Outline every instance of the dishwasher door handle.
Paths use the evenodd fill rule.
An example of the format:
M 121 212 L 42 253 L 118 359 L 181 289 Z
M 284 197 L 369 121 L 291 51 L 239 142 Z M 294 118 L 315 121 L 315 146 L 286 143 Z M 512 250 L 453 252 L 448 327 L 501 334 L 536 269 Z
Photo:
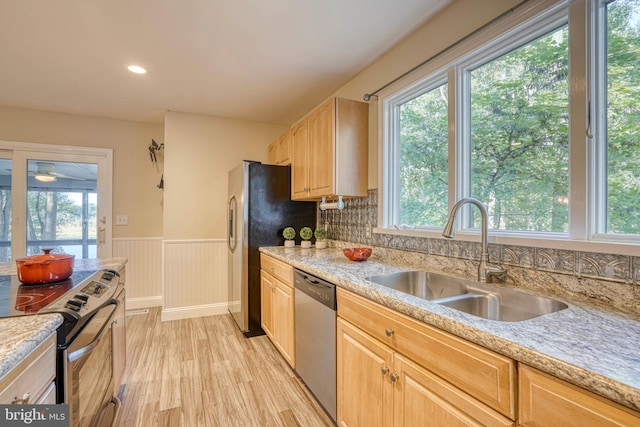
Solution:
M 302 277 L 304 281 L 313 286 L 327 289 L 331 288 L 331 285 L 328 285 L 318 280 L 316 280 L 312 279 L 307 276 L 304 276 Z

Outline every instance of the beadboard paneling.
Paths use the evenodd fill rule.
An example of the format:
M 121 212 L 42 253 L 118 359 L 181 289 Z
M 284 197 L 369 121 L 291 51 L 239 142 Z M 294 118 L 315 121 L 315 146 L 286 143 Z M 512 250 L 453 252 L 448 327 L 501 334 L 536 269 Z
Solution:
M 126 266 L 127 309 L 135 309 L 145 307 L 162 306 L 162 238 L 118 238 L 113 240 L 113 257 L 124 257 L 128 259 Z
M 227 254 L 226 239 L 206 240 L 164 241 L 164 294 L 162 320 L 171 320 L 217 314 L 227 313 Z

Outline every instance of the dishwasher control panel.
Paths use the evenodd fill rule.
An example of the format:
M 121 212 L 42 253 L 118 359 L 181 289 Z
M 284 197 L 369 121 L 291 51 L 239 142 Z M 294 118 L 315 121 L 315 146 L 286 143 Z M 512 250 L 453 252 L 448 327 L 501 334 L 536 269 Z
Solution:
M 330 308 L 336 311 L 336 289 L 335 285 L 331 283 L 300 270 L 294 270 L 294 287 L 308 295 L 317 301 Z

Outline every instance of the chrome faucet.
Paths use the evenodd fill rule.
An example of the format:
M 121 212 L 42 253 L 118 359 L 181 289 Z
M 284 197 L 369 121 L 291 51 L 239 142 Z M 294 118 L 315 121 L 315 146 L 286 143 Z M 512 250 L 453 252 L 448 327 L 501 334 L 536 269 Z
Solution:
M 478 207 L 481 213 L 482 224 L 481 227 L 481 241 L 482 251 L 478 268 L 478 282 L 491 282 L 492 278 L 503 275 L 507 272 L 502 266 L 489 263 L 487 231 L 487 212 L 485 206 L 478 200 L 474 198 L 463 198 L 456 203 L 451 210 L 448 220 L 443 230 L 443 236 L 447 238 L 452 238 L 455 233 L 453 229 L 454 221 L 459 208 L 463 205 L 469 203 Z

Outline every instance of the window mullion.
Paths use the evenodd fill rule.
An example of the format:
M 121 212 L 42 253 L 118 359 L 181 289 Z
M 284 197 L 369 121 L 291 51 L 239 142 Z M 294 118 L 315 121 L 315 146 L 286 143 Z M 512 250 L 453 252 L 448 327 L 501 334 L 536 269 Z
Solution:
M 594 92 L 588 78 L 591 73 L 590 64 L 592 56 L 587 49 L 593 44 L 588 41 L 588 30 L 591 26 L 588 21 L 587 1 L 572 2 L 569 12 L 569 70 L 570 74 L 569 97 L 570 114 L 569 119 L 569 184 L 570 193 L 569 216 L 569 238 L 577 240 L 585 240 L 589 238 L 589 223 L 593 217 L 590 205 L 588 178 L 591 170 L 594 157 L 588 153 L 592 146 L 587 133 L 594 132 L 597 128 L 593 115 L 590 123 L 586 122 L 589 116 L 590 100 Z
M 470 120 L 470 77 L 467 69 L 460 66 L 455 66 L 450 69 L 449 78 L 452 83 L 450 91 L 453 102 L 450 106 L 450 127 L 451 131 L 449 147 L 449 179 L 452 184 L 449 188 L 449 210 L 460 199 L 470 194 L 471 167 L 470 142 L 471 137 Z M 469 222 L 468 209 L 463 208 L 456 225 L 457 230 L 468 228 Z

